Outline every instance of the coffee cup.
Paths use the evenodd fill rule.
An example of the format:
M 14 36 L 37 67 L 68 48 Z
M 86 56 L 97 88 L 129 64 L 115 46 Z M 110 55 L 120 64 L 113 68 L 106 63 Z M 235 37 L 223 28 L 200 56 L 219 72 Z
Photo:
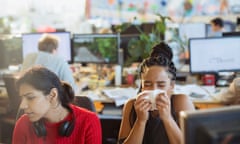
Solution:
M 149 99 L 152 105 L 151 110 L 152 111 L 157 109 L 156 106 L 156 99 L 157 95 L 162 94 L 166 95 L 165 94 L 167 93 L 163 90 L 157 89 L 153 90 L 144 90 L 143 92 L 146 94 L 145 99 Z

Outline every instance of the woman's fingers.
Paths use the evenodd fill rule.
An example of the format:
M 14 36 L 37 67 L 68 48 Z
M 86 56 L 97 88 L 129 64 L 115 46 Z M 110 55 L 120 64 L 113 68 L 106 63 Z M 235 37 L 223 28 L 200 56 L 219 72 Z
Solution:
M 146 108 L 150 106 L 151 106 L 151 104 L 149 100 L 145 99 L 140 99 L 136 101 L 135 104 L 135 109 L 141 109 Z

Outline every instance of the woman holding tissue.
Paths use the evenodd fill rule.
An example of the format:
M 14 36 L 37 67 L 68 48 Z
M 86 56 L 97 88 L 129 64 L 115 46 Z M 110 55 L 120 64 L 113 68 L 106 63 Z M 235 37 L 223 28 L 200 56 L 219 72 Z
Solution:
M 153 47 L 150 57 L 146 58 L 140 65 L 140 72 L 141 84 L 140 91 L 136 99 L 132 99 L 127 102 L 124 107 L 123 112 L 123 117 L 119 133 L 119 143 L 130 144 L 177 144 L 181 143 L 182 139 L 182 134 L 178 124 L 178 115 L 180 111 L 187 110 L 194 110 L 194 106 L 187 96 L 183 95 L 174 95 L 173 93 L 176 77 L 176 69 L 172 60 L 173 55 L 170 47 L 162 42 L 157 45 Z

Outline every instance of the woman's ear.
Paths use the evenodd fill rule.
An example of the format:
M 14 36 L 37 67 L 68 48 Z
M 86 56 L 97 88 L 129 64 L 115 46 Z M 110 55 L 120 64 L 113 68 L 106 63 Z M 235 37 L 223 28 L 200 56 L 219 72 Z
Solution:
M 58 96 L 58 92 L 56 88 L 52 88 L 49 94 L 50 98 L 50 102 L 55 101 L 57 100 Z
M 171 80 L 170 85 L 170 94 L 172 95 L 174 92 L 175 85 L 175 81 Z
M 174 89 L 175 87 L 175 81 L 173 80 L 172 79 L 170 83 L 171 89 Z

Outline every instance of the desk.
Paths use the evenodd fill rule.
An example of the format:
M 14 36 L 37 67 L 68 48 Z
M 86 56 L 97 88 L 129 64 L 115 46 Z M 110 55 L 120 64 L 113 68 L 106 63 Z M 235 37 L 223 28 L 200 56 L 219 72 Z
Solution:
M 106 115 L 100 114 L 98 115 L 101 123 L 102 131 L 102 143 L 105 144 L 115 144 L 117 143 L 118 135 L 120 128 L 122 116 L 120 115 Z
M 116 107 L 114 103 L 102 103 L 104 106 L 103 110 L 98 115 L 99 118 L 101 123 L 102 131 L 102 143 L 105 144 L 115 144 L 117 143 L 118 135 L 122 118 L 122 106 L 120 107 Z
M 198 109 L 203 109 L 214 108 L 221 107 L 225 106 L 223 103 L 215 101 L 193 101 L 194 106 Z
M 213 96 L 216 95 L 226 88 L 216 88 L 212 86 L 201 86 L 193 84 L 194 85 L 177 85 L 176 88 L 176 94 L 185 94 L 189 96 L 189 97 L 197 108 L 200 109 L 212 108 L 221 107 L 225 105 L 218 100 Z M 108 103 L 112 103 L 113 105 L 114 106 L 114 100 L 109 98 L 100 91 L 102 90 L 97 90 L 93 91 L 83 92 L 86 94 L 82 94 L 88 96 L 95 102 L 101 103 L 105 103 L 102 105 L 106 105 Z M 134 97 L 134 94 L 131 95 L 133 95 L 132 98 Z M 114 111 L 114 108 L 113 106 L 112 108 Z M 97 106 L 96 109 L 98 109 Z M 111 111 L 110 112 L 111 114 Z
M 184 93 L 189 96 L 196 108 L 198 109 L 215 108 L 225 106 L 224 104 L 219 101 L 216 100 L 211 94 L 211 96 L 208 94 L 213 93 L 210 91 L 220 91 L 220 89 L 219 88 L 207 87 L 205 86 L 203 87 L 195 85 L 187 85 L 185 86 L 180 86 L 182 87 L 177 86 L 177 88 L 182 90 L 182 89 L 184 90 L 179 92 L 182 93 Z M 84 95 L 88 96 L 96 103 L 100 103 L 100 107 L 102 103 L 102 107 L 103 107 L 108 104 L 112 104 L 112 108 L 105 111 L 106 113 L 112 115 L 111 113 L 114 113 L 115 110 L 114 105 L 114 100 L 109 98 L 100 91 L 96 90 L 94 91 L 90 91 L 84 92 L 83 96 Z M 198 95 L 198 92 L 202 93 L 202 95 L 209 95 L 209 96 L 199 96 L 192 97 L 190 93 L 194 93 L 192 92 L 197 93 L 194 95 Z M 102 110 L 100 109 L 99 111 L 97 106 L 96 108 L 98 112 Z M 222 88 L 225 89 L 227 88 Z M 119 111 L 118 113 L 120 114 Z

